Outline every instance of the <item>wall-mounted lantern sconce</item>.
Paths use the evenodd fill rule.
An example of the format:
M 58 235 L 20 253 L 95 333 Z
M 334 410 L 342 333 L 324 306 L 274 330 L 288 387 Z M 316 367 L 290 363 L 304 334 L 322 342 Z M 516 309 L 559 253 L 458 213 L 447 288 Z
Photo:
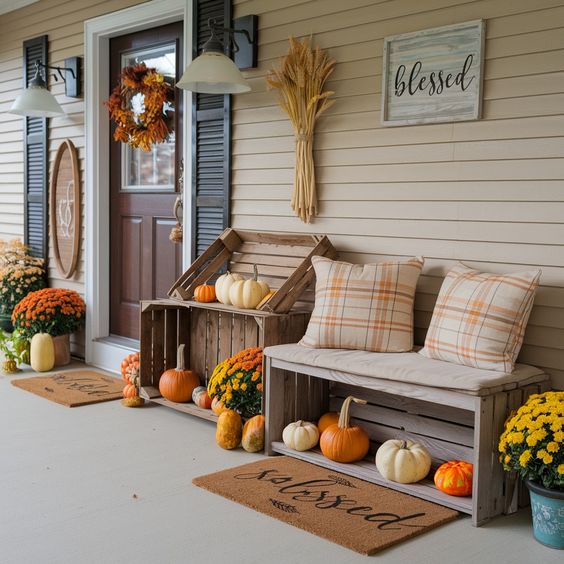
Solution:
M 257 64 L 258 46 L 258 15 L 249 15 L 233 20 L 234 28 L 226 28 L 219 26 L 213 18 L 207 22 L 212 36 L 203 46 L 201 55 L 195 58 L 186 69 L 180 81 L 176 84 L 178 88 L 200 93 L 221 94 L 243 93 L 252 89 L 241 73 L 239 69 L 255 68 Z M 224 44 L 220 38 L 224 32 L 228 34 L 230 43 L 233 47 L 235 62 L 224 54 Z M 243 36 L 236 42 L 234 34 L 240 34 Z
M 65 84 L 65 94 L 69 97 L 80 97 L 81 93 L 80 84 L 80 73 L 81 61 L 80 57 L 65 59 L 65 67 L 45 65 L 37 60 L 36 65 L 36 73 L 34 78 L 30 82 L 28 86 L 15 100 L 10 110 L 10 113 L 30 117 L 54 117 L 65 113 L 55 98 L 49 91 L 45 80 L 42 75 L 42 68 L 55 71 L 53 77 L 57 80 L 62 79 Z

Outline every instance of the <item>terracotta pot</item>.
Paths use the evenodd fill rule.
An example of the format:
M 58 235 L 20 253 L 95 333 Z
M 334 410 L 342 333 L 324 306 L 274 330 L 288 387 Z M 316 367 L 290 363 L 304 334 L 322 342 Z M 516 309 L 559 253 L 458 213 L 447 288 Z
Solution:
M 68 334 L 53 337 L 53 341 L 55 357 L 55 366 L 61 366 L 69 364 L 71 359 L 70 354 L 70 335 Z

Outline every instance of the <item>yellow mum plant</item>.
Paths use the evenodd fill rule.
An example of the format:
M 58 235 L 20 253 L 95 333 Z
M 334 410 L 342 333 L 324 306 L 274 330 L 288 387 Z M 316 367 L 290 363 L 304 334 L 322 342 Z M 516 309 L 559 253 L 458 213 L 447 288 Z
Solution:
M 262 364 L 263 356 L 261 348 L 247 348 L 216 366 L 208 384 L 208 393 L 211 398 L 217 397 L 227 407 L 245 416 L 250 417 L 261 413 L 262 399 Z
M 504 431 L 500 438 L 499 444 L 500 460 L 503 464 L 505 470 L 518 472 L 521 477 L 553 490 L 564 490 L 564 392 L 547 392 L 543 394 L 531 395 L 526 402 L 516 413 L 512 413 L 506 422 Z

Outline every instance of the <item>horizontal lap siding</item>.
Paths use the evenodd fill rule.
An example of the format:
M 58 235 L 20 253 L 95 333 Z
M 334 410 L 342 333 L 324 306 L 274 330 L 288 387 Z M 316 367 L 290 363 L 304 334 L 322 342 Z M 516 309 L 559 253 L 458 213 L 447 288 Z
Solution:
M 540 366 L 552 374 L 555 386 L 564 389 L 564 0 L 465 1 L 461 0 L 348 0 L 345 4 L 340 0 L 235 0 L 235 16 L 258 13 L 260 30 L 259 68 L 246 73 L 254 90 L 234 97 L 233 125 L 232 226 L 239 228 L 328 234 L 346 260 L 364 262 L 422 254 L 427 258 L 416 301 L 416 340 L 423 341 L 443 275 L 458 259 L 483 270 L 503 272 L 540 267 L 544 272 L 519 360 Z M 475 19 L 486 19 L 485 75 L 482 121 L 389 128 L 380 127 L 380 107 L 383 37 Z M 289 203 L 293 180 L 294 142 L 291 124 L 277 106 L 274 93 L 267 91 L 264 79 L 267 70 L 286 52 L 288 36 L 310 36 L 338 61 L 327 88 L 335 91 L 336 104 L 319 121 L 315 141 L 320 215 L 312 225 L 305 225 L 292 215 Z
M 84 56 L 84 20 L 138 4 L 141 0 L 42 0 L 25 8 L 0 16 L 0 119 L 0 239 L 9 239 L 23 236 L 23 163 L 22 118 L 7 113 L 22 87 L 22 44 L 24 40 L 47 33 L 49 40 L 49 65 L 63 65 L 65 57 Z M 50 88 L 65 111 L 65 115 L 49 120 L 49 169 L 51 171 L 57 150 L 63 139 L 70 138 L 78 150 L 82 188 L 84 184 L 84 99 L 67 98 L 64 94 L 64 84 L 51 81 Z M 62 279 L 54 263 L 52 246 L 49 251 L 50 261 L 48 273 L 51 286 L 72 288 L 82 294 L 84 289 L 85 245 L 82 238 L 76 272 L 70 280 Z M 74 354 L 84 356 L 84 335 L 75 335 L 73 346 Z M 82 208 L 84 211 L 84 195 L 82 194 Z

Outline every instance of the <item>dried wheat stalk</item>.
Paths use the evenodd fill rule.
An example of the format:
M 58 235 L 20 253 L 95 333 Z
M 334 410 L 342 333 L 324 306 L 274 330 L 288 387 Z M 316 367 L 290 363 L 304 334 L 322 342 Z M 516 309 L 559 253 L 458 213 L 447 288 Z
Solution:
M 296 137 L 296 158 L 294 188 L 291 204 L 293 209 L 303 222 L 309 223 L 317 211 L 317 200 L 315 184 L 315 171 L 313 157 L 313 136 L 316 122 L 319 116 L 333 104 L 335 100 L 328 100 L 333 92 L 323 92 L 324 84 L 334 68 L 335 61 L 330 59 L 327 54 L 318 47 L 313 50 L 308 39 L 301 42 L 291 37 L 289 53 L 280 61 L 280 67 L 271 70 L 266 78 L 269 89 L 278 89 L 280 107 L 290 116 Z

